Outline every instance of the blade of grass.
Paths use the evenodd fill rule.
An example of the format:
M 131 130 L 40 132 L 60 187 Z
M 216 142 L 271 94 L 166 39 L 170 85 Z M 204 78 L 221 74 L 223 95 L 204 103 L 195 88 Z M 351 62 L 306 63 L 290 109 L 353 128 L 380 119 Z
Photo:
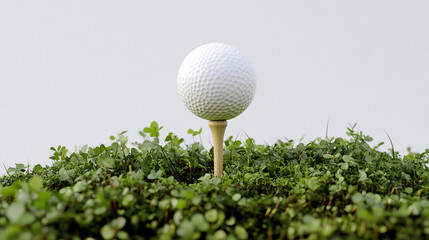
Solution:
M 3 164 L 5 171 L 9 176 L 9 173 L 5 165 Z
M 395 152 L 394 148 L 393 143 L 390 136 L 387 132 L 387 131 L 384 130 L 389 139 L 390 143 L 391 143 L 392 151 L 392 156 L 394 160 L 396 160 L 395 156 Z
M 329 118 L 326 125 L 325 133 L 325 137 L 327 140 L 328 136 L 328 132 L 329 122 Z

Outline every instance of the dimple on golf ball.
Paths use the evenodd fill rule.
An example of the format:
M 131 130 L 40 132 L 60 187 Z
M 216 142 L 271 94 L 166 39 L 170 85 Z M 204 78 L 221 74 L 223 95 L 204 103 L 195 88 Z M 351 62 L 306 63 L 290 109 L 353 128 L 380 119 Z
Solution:
M 253 67 L 247 57 L 241 53 L 238 49 L 227 44 L 219 43 L 211 43 L 200 46 L 187 55 L 180 67 L 178 75 L 178 86 L 179 94 L 189 110 L 196 115 L 204 119 L 211 120 L 228 120 L 233 118 L 244 112 L 251 102 L 254 96 L 256 87 L 256 77 Z

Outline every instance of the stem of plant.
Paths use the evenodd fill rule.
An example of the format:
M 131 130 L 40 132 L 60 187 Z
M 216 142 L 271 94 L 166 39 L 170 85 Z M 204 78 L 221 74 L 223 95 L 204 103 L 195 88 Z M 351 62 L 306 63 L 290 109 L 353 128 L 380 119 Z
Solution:
M 213 139 L 214 151 L 214 175 L 217 177 L 221 177 L 223 172 L 223 142 L 225 130 L 227 126 L 227 121 L 209 121 L 209 127 L 210 127 Z

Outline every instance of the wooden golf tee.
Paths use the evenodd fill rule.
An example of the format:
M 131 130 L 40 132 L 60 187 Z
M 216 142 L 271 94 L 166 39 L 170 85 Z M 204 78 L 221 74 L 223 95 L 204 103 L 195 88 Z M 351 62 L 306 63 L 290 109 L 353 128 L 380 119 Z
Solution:
M 214 175 L 217 177 L 221 177 L 223 172 L 223 141 L 225 130 L 227 126 L 227 121 L 209 121 L 209 126 L 211 130 L 213 140 L 214 150 Z

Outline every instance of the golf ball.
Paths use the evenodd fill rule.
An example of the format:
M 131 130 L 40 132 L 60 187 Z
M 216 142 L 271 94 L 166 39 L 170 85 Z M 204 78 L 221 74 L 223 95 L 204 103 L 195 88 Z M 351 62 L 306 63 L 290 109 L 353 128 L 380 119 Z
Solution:
M 234 47 L 221 43 L 211 43 L 200 46 L 187 55 L 180 67 L 178 75 L 178 85 L 179 95 L 189 110 L 196 115 L 204 119 L 211 120 L 226 120 L 234 118 L 243 112 L 250 104 L 254 96 L 256 87 L 256 76 L 253 67 L 247 57 Z

